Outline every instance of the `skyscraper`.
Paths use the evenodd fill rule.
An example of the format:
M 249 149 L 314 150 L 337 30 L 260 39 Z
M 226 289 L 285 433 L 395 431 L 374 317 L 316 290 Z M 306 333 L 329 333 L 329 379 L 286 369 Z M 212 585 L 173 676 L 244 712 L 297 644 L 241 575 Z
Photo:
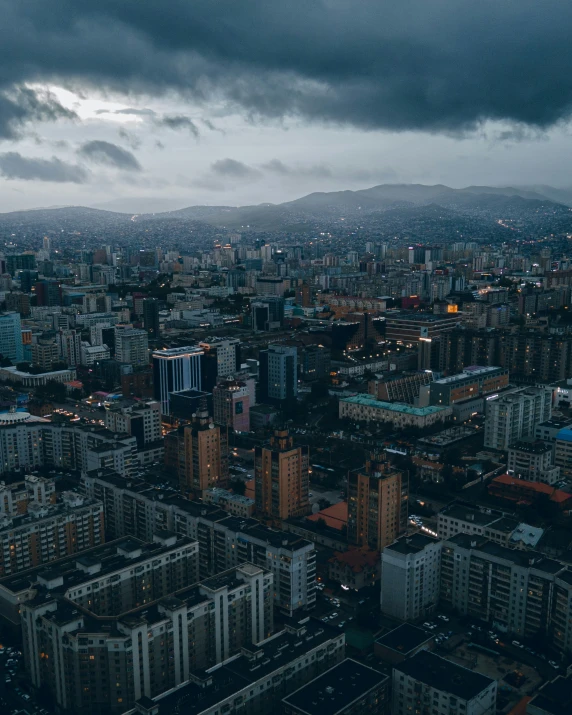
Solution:
M 156 298 L 145 298 L 143 301 L 143 320 L 144 328 L 147 332 L 150 340 L 156 340 L 159 336 L 160 332 L 159 323 L 159 304 Z
M 277 429 L 268 445 L 255 447 L 255 498 L 257 511 L 261 514 L 277 520 L 306 515 L 310 512 L 309 495 L 309 446 L 294 446 L 293 440 L 287 429 Z
M 0 313 L 0 354 L 15 363 L 23 361 L 23 347 L 21 326 L 21 322 L 19 313 L 14 312 Z
M 186 346 L 186 347 L 158 350 L 152 353 L 154 384 L 154 397 L 161 402 L 162 413 L 166 415 L 170 414 L 169 399 L 169 393 L 192 389 L 201 390 L 201 357 L 204 351 L 196 346 Z
M 81 362 L 81 335 L 74 330 L 60 330 L 57 335 L 57 341 L 59 357 L 62 361 L 66 363 L 68 367 L 73 367 L 79 365 Z
M 295 398 L 297 394 L 297 348 L 279 345 L 269 345 L 267 350 L 260 351 L 259 357 L 260 377 L 260 387 L 261 397 L 274 401 L 283 401 Z
M 363 468 L 348 472 L 348 542 L 380 551 L 395 540 L 407 527 L 408 478 L 402 472 L 395 470 L 380 455 L 372 454 Z

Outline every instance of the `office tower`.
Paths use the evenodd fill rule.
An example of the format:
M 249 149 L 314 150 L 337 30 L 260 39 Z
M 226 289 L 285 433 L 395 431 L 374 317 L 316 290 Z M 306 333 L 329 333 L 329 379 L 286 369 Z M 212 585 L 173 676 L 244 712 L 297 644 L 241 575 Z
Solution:
M 492 715 L 496 714 L 497 681 L 476 671 L 466 668 L 427 650 L 422 650 L 393 668 L 392 715 L 408 715 L 412 712 L 426 713 L 433 712 L 445 712 L 449 715 Z
M 191 493 L 197 496 L 201 496 L 204 490 L 219 487 L 226 488 L 228 481 L 228 462 L 226 434 L 219 426 L 213 423 L 206 407 L 206 399 L 198 411 L 193 417 L 191 425 L 183 428 L 183 451 L 184 465 L 179 474 L 181 492 L 185 494 Z M 181 456 L 179 451 L 179 460 Z
M 38 278 L 38 271 L 30 270 L 22 270 L 17 273 L 17 278 L 20 282 L 20 287 L 23 292 L 28 293 L 32 292 L 32 286 L 37 282 Z
M 260 375 L 259 384 L 261 398 L 273 401 L 284 401 L 296 398 L 298 390 L 297 377 L 297 348 L 280 345 L 269 345 L 267 349 L 259 352 Z
M 309 446 L 295 447 L 287 429 L 277 429 L 268 445 L 255 447 L 255 494 L 256 508 L 259 514 L 277 520 L 306 515 L 311 510 L 308 497 L 309 483 Z
M 258 298 L 251 303 L 251 324 L 254 331 L 268 331 L 280 329 L 283 325 L 284 321 L 284 297 L 268 296 Z
M 492 396 L 486 402 L 486 413 L 484 447 L 501 450 L 508 450 L 510 445 L 524 438 L 530 438 L 534 436 L 536 425 L 550 419 L 552 395 L 550 390 L 540 387 L 530 387 L 517 390 L 506 395 Z
M 414 620 L 427 616 L 434 611 L 437 606 L 440 594 L 441 540 L 421 533 L 415 533 L 410 536 L 402 537 L 386 547 L 382 552 L 381 609 L 384 614 L 400 620 Z
M 58 361 L 59 356 L 58 349 L 54 335 L 49 333 L 37 336 L 31 346 L 31 359 L 33 365 L 45 371 L 51 371 L 54 363 Z
M 50 307 L 62 305 L 62 293 L 61 284 L 57 281 L 43 280 L 35 283 L 33 290 L 34 290 L 36 297 L 36 305 Z
M 59 357 L 69 367 L 75 367 L 81 363 L 81 335 L 74 330 L 60 330 L 57 334 L 56 339 Z
M 403 472 L 393 469 L 380 455 L 372 454 L 363 468 L 348 472 L 348 520 L 347 533 L 349 542 L 358 545 L 380 551 L 390 544 L 405 531 L 407 525 L 408 477 Z
M 209 392 L 212 392 L 218 378 L 224 378 L 232 376 L 236 371 L 240 369 L 240 342 L 238 338 L 213 338 L 199 343 L 199 347 L 203 350 L 203 354 L 201 358 L 201 379 L 202 389 Z
M 321 345 L 308 345 L 298 351 L 298 355 L 301 377 L 305 380 L 310 381 L 319 379 L 323 380 L 329 378 L 330 368 L 331 353 L 329 349 Z
M 216 424 L 226 427 L 238 432 L 250 432 L 250 404 L 249 391 L 246 384 L 237 380 L 223 380 L 216 385 L 213 391 L 213 408 L 214 420 Z
M 160 334 L 159 317 L 159 303 L 157 299 L 153 298 L 145 298 L 143 301 L 143 321 L 144 329 L 147 331 L 150 341 L 157 340 Z
M 15 276 L 16 272 L 20 270 L 34 270 L 36 267 L 36 259 L 34 253 L 25 253 L 21 254 L 8 254 L 6 257 L 6 269 L 10 275 Z
M 96 546 L 104 542 L 104 521 L 103 506 L 100 502 L 70 491 L 62 492 L 60 501 L 56 503 L 32 501 L 28 502 L 25 513 L 17 514 L 1 514 L 0 519 L 0 577 L 14 574 Z
M 13 363 L 22 362 L 24 354 L 22 336 L 21 322 L 19 313 L 13 312 L 0 313 L 0 354 L 5 358 L 9 358 Z
M 201 390 L 201 359 L 204 351 L 195 345 L 185 347 L 159 350 L 152 352 L 154 392 L 154 397 L 161 402 L 162 413 L 166 415 L 170 414 L 169 393 L 193 389 Z
M 143 330 L 127 327 L 115 326 L 115 359 L 121 363 L 128 363 L 134 366 L 134 367 L 148 365 L 149 361 L 148 334 Z
M 5 358 L 9 359 L 14 363 L 22 362 L 24 353 L 23 348 L 21 322 L 19 313 L 13 312 L 0 313 L 0 354 Z

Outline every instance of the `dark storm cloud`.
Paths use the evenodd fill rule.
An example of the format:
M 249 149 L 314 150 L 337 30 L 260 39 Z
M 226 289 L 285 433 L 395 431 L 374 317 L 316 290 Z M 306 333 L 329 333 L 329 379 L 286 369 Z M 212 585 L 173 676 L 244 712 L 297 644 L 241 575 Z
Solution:
M 572 3 L 561 0 L 402 0 L 398 3 L 380 0 L 292 0 L 288 4 L 258 0 L 193 0 L 150 0 L 134 3 L 99 0 L 0 0 L 2 15 L 2 41 L 0 45 L 0 92 L 28 82 L 58 82 L 87 91 L 91 85 L 137 94 L 175 91 L 196 101 L 213 100 L 231 109 L 237 107 L 255 118 L 293 116 L 371 129 L 459 132 L 473 129 L 484 119 L 507 120 L 544 128 L 569 117 L 572 100 L 572 44 L 569 37 L 572 20 Z
M 88 177 L 87 171 L 82 166 L 65 163 L 54 156 L 50 159 L 28 158 L 17 152 L 0 153 L 0 174 L 8 179 L 31 180 L 50 182 L 59 182 L 84 183 Z
M 184 115 L 164 115 L 162 118 L 154 120 L 157 126 L 162 126 L 173 130 L 188 129 L 191 134 L 197 138 L 199 137 L 199 130 L 195 123 L 188 117 Z
M 16 87 L 2 91 L 0 83 L 0 139 L 15 139 L 19 138 L 25 125 L 30 122 L 39 121 L 55 121 L 59 119 L 76 119 L 77 115 L 72 111 L 65 108 L 52 96 L 48 93 L 42 93 L 26 87 Z M 0 78 L 3 72 L 0 68 Z
M 210 169 L 213 174 L 218 177 L 225 178 L 255 179 L 260 177 L 260 172 L 253 168 L 239 161 L 229 158 L 225 158 L 212 163 Z
M 92 140 L 82 145 L 78 150 L 78 154 L 85 159 L 101 164 L 126 171 L 141 171 L 142 168 L 135 156 L 130 152 L 112 143 L 100 140 Z

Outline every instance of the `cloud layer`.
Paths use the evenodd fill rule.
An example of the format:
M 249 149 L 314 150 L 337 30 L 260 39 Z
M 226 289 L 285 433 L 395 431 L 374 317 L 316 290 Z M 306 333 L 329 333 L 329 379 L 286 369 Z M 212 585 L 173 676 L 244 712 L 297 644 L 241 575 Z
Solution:
M 0 153 L 0 174 L 6 178 L 31 181 L 54 182 L 60 183 L 69 182 L 79 184 L 84 183 L 88 177 L 88 173 L 84 167 L 63 162 L 54 156 L 50 159 L 30 158 L 24 157 L 17 152 Z
M 461 132 L 473 129 L 484 119 L 505 120 L 542 128 L 569 118 L 572 101 L 572 43 L 568 40 L 572 19 L 572 4 L 561 0 L 479 0 L 403 0 L 397 4 L 378 0 L 293 0 L 286 4 L 255 0 L 219 0 L 216 4 L 208 0 L 148 0 L 138 3 L 119 3 L 112 0 L 0 0 L 3 31 L 0 46 L 0 134 L 10 138 L 22 122 L 62 111 L 54 106 L 32 106 L 12 98 L 25 83 L 58 82 L 81 88 L 95 86 L 133 93 L 176 91 L 196 101 L 212 101 L 243 110 L 247 115 L 277 118 L 292 116 L 371 129 Z
M 79 148 L 78 153 L 82 158 L 92 162 L 125 171 L 141 171 L 142 167 L 132 152 L 110 142 L 99 140 L 92 140 L 85 143 Z

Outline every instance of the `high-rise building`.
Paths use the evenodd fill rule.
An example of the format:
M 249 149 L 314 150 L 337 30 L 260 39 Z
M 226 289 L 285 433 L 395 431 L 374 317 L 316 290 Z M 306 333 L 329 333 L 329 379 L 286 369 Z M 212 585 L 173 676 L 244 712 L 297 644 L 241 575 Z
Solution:
M 143 322 L 144 328 L 148 334 L 150 341 L 157 340 L 160 334 L 159 315 L 159 303 L 157 299 L 153 298 L 145 298 L 143 301 Z
M 203 350 L 203 354 L 201 358 L 201 375 L 202 389 L 211 392 L 217 382 L 217 378 L 224 378 L 232 376 L 236 371 L 240 369 L 240 342 L 238 338 L 215 338 L 199 343 L 199 347 Z
M 284 320 L 284 298 L 277 296 L 267 296 L 258 298 L 251 303 L 251 316 L 250 316 L 252 327 L 254 331 L 269 331 L 278 329 L 282 327 Z
M 349 542 L 375 550 L 381 551 L 405 531 L 407 524 L 408 486 L 408 477 L 402 472 L 394 469 L 378 455 L 372 454 L 363 468 L 348 472 L 348 520 L 347 533 Z
M 62 305 L 62 290 L 60 281 L 46 280 L 38 281 L 34 286 L 34 290 L 36 297 L 36 304 L 39 306 L 53 307 Z
M 6 257 L 6 268 L 10 275 L 14 276 L 18 270 L 34 270 L 36 267 L 36 259 L 34 253 L 23 253 L 21 254 L 8 254 Z
M 309 495 L 309 446 L 294 446 L 293 440 L 287 429 L 277 429 L 268 445 L 255 447 L 255 493 L 256 509 L 260 514 L 277 520 L 306 515 L 310 512 Z
M 20 282 L 20 287 L 23 292 L 28 293 L 32 292 L 32 287 L 38 280 L 38 271 L 28 270 L 22 270 L 18 272 L 17 278 Z
M 216 385 L 213 391 L 213 400 L 214 420 L 216 424 L 226 427 L 238 432 L 250 432 L 250 404 L 249 391 L 246 384 L 237 380 L 223 380 Z
M 32 343 L 31 348 L 31 356 L 33 365 L 45 371 L 52 370 L 53 363 L 58 362 L 58 347 L 55 338 L 53 334 L 49 334 L 38 335 Z
M 181 491 L 185 494 L 191 493 L 197 496 L 201 496 L 203 491 L 218 487 L 226 487 L 228 482 L 228 461 L 226 437 L 225 431 L 213 423 L 206 407 L 206 401 L 193 417 L 191 424 L 184 427 L 182 444 L 179 445 L 179 478 Z
M 192 389 L 201 390 L 201 359 L 204 351 L 195 345 L 185 347 L 159 350 L 152 352 L 154 392 L 155 399 L 161 402 L 162 413 L 166 415 L 170 414 L 169 393 Z
M 298 390 L 297 375 L 297 348 L 280 345 L 269 345 L 267 349 L 259 352 L 259 382 L 261 398 L 273 401 L 283 401 L 296 398 Z
M 13 311 L 17 312 L 22 316 L 28 316 L 30 313 L 30 296 L 25 293 L 17 291 L 14 291 L 6 294 L 5 298 L 7 311 Z
M 147 365 L 149 361 L 148 335 L 145 330 L 135 329 L 131 327 L 116 326 L 115 331 L 115 359 L 121 363 L 129 363 L 135 367 Z
M 105 425 L 110 431 L 129 434 L 137 439 L 137 445 L 140 450 L 147 445 L 160 441 L 162 436 L 161 429 L 161 410 L 159 402 L 151 400 L 146 401 L 139 401 L 132 405 L 126 407 L 121 405 L 112 405 L 106 408 L 105 417 Z
M 23 348 L 21 322 L 19 313 L 13 312 L 0 314 L 0 354 L 5 358 L 9 358 L 13 363 L 22 362 L 24 353 Z
M 440 589 L 441 540 L 421 533 L 416 533 L 409 536 L 404 536 L 385 548 L 382 553 L 381 600 L 382 613 L 400 620 L 415 620 L 428 615 L 434 611 L 439 601 Z
M 56 340 L 58 348 L 58 354 L 60 359 L 69 367 L 74 367 L 81 364 L 81 335 L 74 330 L 61 330 L 57 333 Z
M 504 395 L 492 396 L 486 402 L 486 412 L 484 445 L 489 448 L 507 451 L 510 445 L 524 438 L 532 438 L 537 424 L 549 420 L 551 416 L 551 410 L 552 394 L 550 390 L 540 387 L 526 387 Z

